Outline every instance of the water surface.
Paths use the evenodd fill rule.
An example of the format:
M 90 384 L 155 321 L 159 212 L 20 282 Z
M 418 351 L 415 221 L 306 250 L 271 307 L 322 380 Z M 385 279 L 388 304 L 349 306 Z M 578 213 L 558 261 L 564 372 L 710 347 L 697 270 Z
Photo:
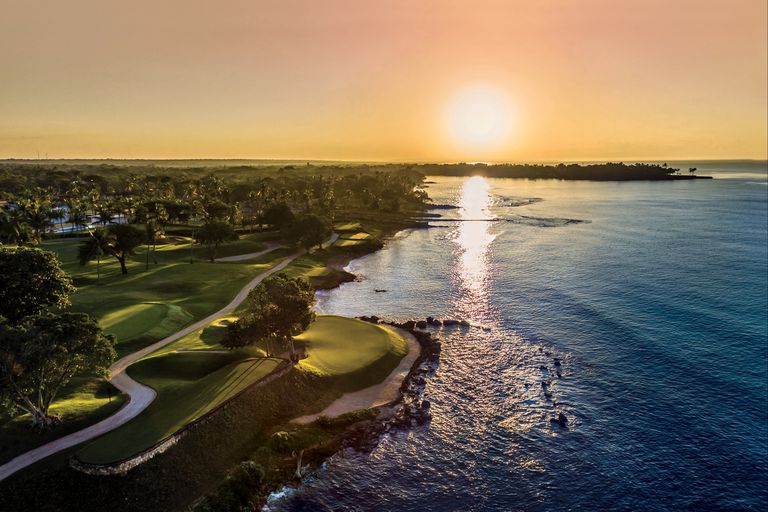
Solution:
M 351 263 L 351 270 L 362 278 L 320 298 L 321 310 L 344 315 L 374 314 L 401 319 L 432 316 L 466 318 L 476 327 L 438 331 L 444 347 L 440 366 L 427 383 L 426 396 L 432 403 L 433 420 L 428 425 L 383 440 L 373 454 L 337 456 L 300 488 L 270 502 L 269 510 L 485 511 L 508 510 L 764 510 L 768 504 L 767 359 L 768 256 L 765 164 L 711 164 L 719 179 L 708 181 L 615 183 L 437 178 L 428 190 L 436 202 L 462 206 L 445 214 L 468 222 L 434 222 L 445 227 L 401 233 L 381 251 Z M 569 429 L 553 426 L 548 420 L 561 411 L 569 418 Z

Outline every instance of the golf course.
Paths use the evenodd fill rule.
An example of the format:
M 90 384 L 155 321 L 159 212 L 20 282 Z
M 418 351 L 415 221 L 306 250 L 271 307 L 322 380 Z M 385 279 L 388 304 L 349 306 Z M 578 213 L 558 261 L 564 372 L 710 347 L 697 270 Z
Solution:
M 319 287 L 331 287 L 346 279 L 345 274 L 329 265 L 327 261 L 354 255 L 349 249 L 369 243 L 373 236 L 358 223 L 339 224 L 323 251 L 299 251 L 263 241 L 263 235 L 255 234 L 221 246 L 222 261 L 195 260 L 191 240 L 175 236 L 151 249 L 140 247 L 128 265 L 129 275 L 121 275 L 117 262 L 108 260 L 80 265 L 77 260 L 77 239 L 52 240 L 43 245 L 56 254 L 78 287 L 71 300 L 73 311 L 88 311 L 108 334 L 114 336 L 120 360 L 112 366 L 112 385 L 97 376 L 74 379 L 52 409 L 70 425 L 91 426 L 75 432 L 57 429 L 63 437 L 45 436 L 31 438 L 23 434 L 24 417 L 6 418 L 0 432 L 14 442 L 3 455 L 6 461 L 27 450 L 34 449 L 6 464 L 8 473 L 70 446 L 83 445 L 75 453 L 81 462 L 93 465 L 114 465 L 156 446 L 207 415 L 269 375 L 291 369 L 319 379 L 327 388 L 323 401 L 317 403 L 317 412 L 341 395 L 381 383 L 408 352 L 408 345 L 402 336 L 390 330 L 358 320 L 334 316 L 319 316 L 309 329 L 294 339 L 306 356 L 293 367 L 285 354 L 269 357 L 262 343 L 230 351 L 220 344 L 229 325 L 237 320 L 248 291 L 261 279 L 279 270 L 291 277 L 309 280 Z M 132 400 L 120 391 L 131 394 L 133 388 L 137 394 Z M 114 413 L 130 399 L 130 406 Z

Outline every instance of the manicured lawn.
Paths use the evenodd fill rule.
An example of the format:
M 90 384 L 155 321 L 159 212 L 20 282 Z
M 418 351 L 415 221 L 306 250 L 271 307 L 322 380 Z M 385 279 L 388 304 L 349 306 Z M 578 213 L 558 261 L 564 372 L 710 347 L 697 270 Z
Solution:
M 193 352 L 175 352 L 147 358 L 129 367 L 128 375 L 157 390 L 157 397 L 147 409 L 128 423 L 85 446 L 77 455 L 84 461 L 94 463 L 107 463 L 122 460 L 138 453 L 161 441 L 276 369 L 281 361 L 277 359 L 247 357 L 247 352 L 239 351 L 222 353 L 197 351 Z
M 157 246 L 157 265 L 150 259 L 149 269 L 145 270 L 145 248 L 140 248 L 128 265 L 130 274 L 121 276 L 118 262 L 111 257 L 102 261 L 100 283 L 96 279 L 96 262 L 81 267 L 77 260 L 77 249 L 82 239 L 47 240 L 42 247 L 57 253 L 66 272 L 73 276 L 77 290 L 71 297 L 72 310 L 86 312 L 98 320 L 106 332 L 116 336 L 118 356 L 123 356 L 176 332 L 184 326 L 225 306 L 249 280 L 282 261 L 287 253 L 278 249 L 255 259 L 234 263 L 211 263 L 199 261 L 189 265 L 189 242 Z M 24 416 L 12 417 L 0 412 L 0 461 L 94 423 L 115 411 L 125 399 L 113 389 L 111 403 L 107 389 L 111 387 L 101 378 L 83 376 L 72 381 L 52 406 L 53 411 L 63 418 L 63 423 L 44 433 L 29 432 L 26 425 L 28 421 Z M 190 349 L 207 347 L 217 343 L 223 333 L 223 327 L 203 328 L 195 339 L 195 333 L 175 343 L 180 345 L 170 350 L 183 349 L 182 344 L 187 343 Z M 221 247 L 227 255 L 260 251 L 264 246 L 255 235 Z M 202 248 L 195 247 L 196 256 Z
M 345 377 L 340 381 L 345 389 L 349 388 L 360 389 L 381 382 L 408 352 L 408 346 L 405 340 L 398 334 L 385 328 L 359 320 L 331 315 L 320 315 L 306 332 L 297 337 L 297 346 L 304 346 L 308 357 L 300 362 L 299 366 L 303 369 L 321 376 L 336 377 Z
M 129 265 L 129 275 L 121 275 L 116 261 L 109 259 L 101 263 L 102 279 L 96 284 L 96 262 L 81 267 L 75 259 L 80 239 L 66 239 L 46 243 L 44 247 L 58 254 L 66 271 L 73 276 L 78 289 L 71 297 L 72 310 L 86 312 L 98 320 L 106 331 L 117 337 L 119 355 L 124 355 L 174 333 L 186 325 L 225 306 L 249 280 L 280 262 L 287 255 L 281 250 L 272 251 L 258 258 L 236 263 L 212 263 L 201 261 L 189 264 L 188 244 L 158 246 L 156 257 L 159 263 L 150 262 L 149 268 L 145 271 L 144 255 L 139 251 Z M 262 249 L 264 244 L 254 241 L 240 240 L 221 247 L 234 254 Z M 236 253 L 230 245 L 238 247 Z
M 158 395 L 154 402 L 135 419 L 89 444 L 77 454 L 84 461 L 94 463 L 109 463 L 122 460 L 153 446 L 277 368 L 280 359 L 257 357 L 264 353 L 258 346 L 227 352 L 216 351 L 227 322 L 235 317 L 224 317 L 128 367 L 127 372 L 133 378 L 155 389 Z M 308 331 L 297 337 L 297 345 L 304 347 L 308 356 L 298 365 L 298 369 L 322 378 L 334 396 L 353 389 L 360 389 L 379 382 L 394 369 L 409 349 L 405 340 L 394 332 L 359 320 L 329 315 L 319 315 Z
M 76 378 L 62 392 L 59 399 L 52 405 L 51 411 L 63 421 L 50 431 L 38 432 L 29 429 L 30 420 L 28 415 L 20 415 L 12 418 L 0 411 L 0 463 L 7 461 L 24 452 L 94 423 L 112 414 L 124 403 L 125 397 L 102 379 L 90 378 Z

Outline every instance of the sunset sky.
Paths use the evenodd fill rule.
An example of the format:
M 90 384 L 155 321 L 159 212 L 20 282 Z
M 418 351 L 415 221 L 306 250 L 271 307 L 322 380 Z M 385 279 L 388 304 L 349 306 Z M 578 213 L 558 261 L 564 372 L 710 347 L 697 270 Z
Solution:
M 413 161 L 520 161 L 705 158 L 766 158 L 767 88 L 766 0 L 515 0 L 481 1 L 351 0 L 207 1 L 181 0 L 114 2 L 71 0 L 2 0 L 0 25 L 0 158 L 34 158 L 38 153 L 53 158 L 279 158 Z

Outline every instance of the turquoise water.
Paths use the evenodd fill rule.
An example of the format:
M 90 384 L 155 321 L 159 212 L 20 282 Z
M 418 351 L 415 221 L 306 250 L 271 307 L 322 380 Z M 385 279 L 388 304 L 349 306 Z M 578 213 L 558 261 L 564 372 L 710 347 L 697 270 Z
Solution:
M 402 319 L 427 316 L 467 318 L 474 326 L 468 330 L 443 329 L 436 332 L 445 345 L 441 363 L 426 385 L 425 398 L 432 402 L 433 420 L 426 426 L 384 438 L 373 453 L 338 456 L 300 487 L 269 503 L 270 510 L 481 510 L 764 510 L 768 505 L 768 362 L 768 225 L 765 163 L 697 164 L 719 178 L 711 181 L 610 183 L 436 178 L 428 190 L 436 202 L 463 206 L 445 214 L 466 222 L 433 222 L 444 227 L 402 233 L 384 250 L 351 263 L 351 269 L 362 278 L 320 298 L 321 310 L 346 315 L 374 314 Z M 548 422 L 561 411 L 569 418 L 567 430 Z

